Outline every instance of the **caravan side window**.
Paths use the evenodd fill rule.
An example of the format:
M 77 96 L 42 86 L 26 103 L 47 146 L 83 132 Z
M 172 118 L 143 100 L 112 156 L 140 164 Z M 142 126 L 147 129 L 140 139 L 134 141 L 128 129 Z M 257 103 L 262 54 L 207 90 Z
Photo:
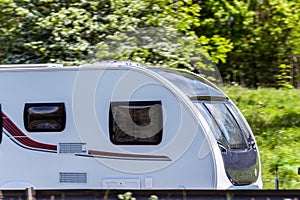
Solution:
M 65 104 L 63 103 L 26 103 L 24 109 L 24 125 L 26 130 L 30 132 L 60 132 L 64 130 L 66 122 L 66 117 Z
M 128 102 L 111 102 L 110 109 L 109 127 L 110 129 L 110 139 L 112 143 L 120 145 L 156 145 L 160 143 L 162 139 L 163 129 L 163 114 L 161 101 L 132 101 Z

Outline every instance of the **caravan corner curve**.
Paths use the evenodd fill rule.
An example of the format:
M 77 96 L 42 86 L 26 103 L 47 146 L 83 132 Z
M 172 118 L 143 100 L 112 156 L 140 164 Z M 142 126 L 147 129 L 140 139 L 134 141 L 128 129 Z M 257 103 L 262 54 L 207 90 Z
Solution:
M 0 68 L 0 88 L 2 92 L 0 98 L 2 138 L 0 145 L 0 162 L 6 164 L 0 166 L 0 189 L 23 189 L 27 187 L 38 189 L 184 189 L 258 189 L 262 188 L 259 156 L 259 152 L 251 129 L 237 108 L 225 94 L 205 79 L 192 73 L 179 70 L 145 67 L 137 63 L 121 61 L 107 61 L 82 66 L 34 65 L 6 65 Z

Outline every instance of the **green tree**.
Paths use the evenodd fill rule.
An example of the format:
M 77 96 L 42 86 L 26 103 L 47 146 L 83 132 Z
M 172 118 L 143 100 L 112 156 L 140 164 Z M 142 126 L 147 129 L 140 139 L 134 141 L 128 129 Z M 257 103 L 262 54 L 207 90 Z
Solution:
M 200 17 L 203 22 L 196 34 L 209 36 L 214 33 L 228 39 L 232 42 L 234 49 L 229 52 L 227 61 L 219 64 L 219 68 L 226 82 L 237 82 L 242 85 L 251 87 L 268 86 L 282 86 L 282 76 L 289 77 L 284 85 L 295 84 L 292 80 L 295 76 L 299 76 L 299 72 L 293 73 L 293 67 L 291 67 L 288 74 L 281 67 L 291 65 L 291 56 L 296 54 L 295 49 L 300 49 L 294 45 L 295 41 L 299 41 L 299 9 L 300 5 L 298 0 L 293 1 L 283 0 L 244 1 L 232 0 L 234 1 L 224 0 L 217 1 L 210 0 L 201 2 L 201 9 Z
M 293 31 L 296 27 L 296 24 L 299 20 L 299 14 L 300 2 L 292 1 L 271 0 L 269 1 L 263 1 L 263 3 L 257 3 L 253 6 L 256 10 L 256 18 L 254 22 L 254 26 L 253 33 L 256 38 L 258 38 L 253 45 L 253 52 L 255 62 L 253 62 L 257 69 L 256 76 L 259 82 L 263 83 L 262 86 L 283 86 L 289 87 L 291 86 L 290 82 L 291 74 L 284 70 L 282 70 L 282 66 L 290 66 L 290 61 L 293 50 L 293 46 L 291 44 L 291 36 Z M 282 76 L 286 76 L 286 83 L 282 85 Z M 289 69 L 290 73 L 293 68 L 287 67 L 284 69 Z
M 231 1 L 225 0 L 216 1 L 210 0 L 200 2 L 201 9 L 200 16 L 201 26 L 197 27 L 196 30 L 197 35 L 203 35 L 209 37 L 216 35 L 225 38 L 231 42 L 233 48 L 228 54 L 229 57 L 225 61 L 218 64 L 218 65 L 223 77 L 227 81 L 234 81 L 238 82 L 236 79 L 240 72 L 240 67 L 246 62 L 243 57 L 246 49 L 248 53 L 249 37 L 251 33 L 249 30 L 249 26 L 253 21 L 254 12 L 249 10 L 249 5 L 243 1 L 239 1 L 235 0 Z M 236 59 L 233 55 L 234 55 L 240 59 Z
M 99 51 L 95 57 L 101 60 L 108 58 L 113 59 L 132 60 L 148 64 L 158 64 L 159 66 L 185 68 L 204 74 L 215 80 L 220 78 L 210 76 L 216 74 L 216 68 L 214 64 L 220 61 L 225 62 L 226 56 L 232 47 L 229 41 L 222 37 L 215 35 L 211 37 L 207 37 L 202 35 L 196 35 L 194 29 L 200 25 L 199 17 L 200 8 L 198 4 L 191 1 L 172 1 L 164 0 L 142 1 L 138 1 L 118 0 L 112 6 L 113 12 L 107 16 L 112 34 L 108 35 L 105 40 L 99 43 Z
M 41 63 L 45 62 L 72 63 L 80 62 L 85 60 L 97 42 L 101 41 L 101 36 L 106 33 L 105 16 L 109 11 L 110 1 L 82 0 L 67 1 L 49 0 L 6 0 L 0 2 L 0 8 L 3 12 L 2 15 L 7 17 L 2 18 L 0 23 L 3 27 L 0 33 L 0 51 L 4 53 L 1 56 L 2 63 Z
M 62 1 L 54 0 L 0 0 L 0 7 L 3 11 L 4 21 L 0 21 L 3 28 L 0 33 L 0 52 L 4 52 L 0 58 L 2 63 L 31 63 L 54 62 L 68 64 L 87 62 L 87 60 L 104 59 L 127 59 L 149 64 L 157 64 L 170 67 L 188 68 L 196 71 L 202 68 L 208 74 L 215 69 L 214 63 L 225 62 L 227 53 L 231 50 L 232 46 L 228 40 L 218 35 L 214 35 L 210 37 L 195 34 L 194 28 L 201 26 L 198 16 L 201 8 L 191 0 L 181 1 L 158 0 L 146 1 L 129 0 L 99 1 L 93 0 L 89 1 L 83 0 Z

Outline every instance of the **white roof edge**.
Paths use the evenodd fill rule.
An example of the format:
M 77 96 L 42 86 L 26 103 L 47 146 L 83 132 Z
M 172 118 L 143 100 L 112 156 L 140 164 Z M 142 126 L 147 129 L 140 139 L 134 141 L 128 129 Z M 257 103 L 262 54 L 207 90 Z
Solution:
M 99 61 L 92 63 L 80 65 L 80 67 L 106 67 L 125 67 L 123 66 L 130 67 L 142 67 L 143 65 L 137 62 L 130 61 L 114 60 L 107 60 L 103 61 Z
M 43 63 L 45 64 L 12 64 L 0 65 L 0 68 L 40 68 L 55 67 L 63 67 L 63 65 L 61 64 L 47 63 Z
M 0 65 L 0 70 L 1 68 L 6 69 L 12 69 L 40 68 L 54 68 L 69 67 L 73 67 L 99 68 L 104 68 L 111 67 L 115 68 L 122 67 L 142 67 L 143 69 L 143 65 L 137 62 L 128 61 L 114 60 L 108 60 L 104 61 L 100 61 L 92 63 L 84 64 L 77 66 L 65 66 L 62 64 L 49 63 L 35 64 L 6 64 Z

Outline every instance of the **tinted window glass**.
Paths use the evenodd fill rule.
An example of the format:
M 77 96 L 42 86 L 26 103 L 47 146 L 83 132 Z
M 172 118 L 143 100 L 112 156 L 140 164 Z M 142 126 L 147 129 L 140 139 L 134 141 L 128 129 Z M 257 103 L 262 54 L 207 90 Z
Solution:
M 24 125 L 27 131 L 32 132 L 59 132 L 64 130 L 66 122 L 66 118 L 65 107 L 64 103 L 27 103 L 26 105 L 25 103 L 24 114 Z
M 140 101 L 136 102 L 112 102 L 110 108 L 110 138 L 113 144 L 130 144 L 134 145 L 145 144 L 153 145 L 161 143 L 162 138 L 163 116 L 161 102 L 159 101 Z
M 247 148 L 247 144 L 242 131 L 232 114 L 228 109 L 224 103 L 204 103 L 204 104 L 211 114 L 216 121 L 223 134 L 227 141 L 231 149 L 243 149 Z
M 251 139 L 250 128 L 247 123 L 239 113 L 237 109 L 231 104 L 228 104 L 228 107 L 233 114 L 234 112 L 234 116 L 235 115 L 238 122 L 242 130 L 246 137 L 246 138 L 250 140 Z
M 194 103 L 202 115 L 208 116 L 207 119 L 206 119 L 210 126 L 213 133 L 215 137 L 218 142 L 225 146 L 227 146 L 227 144 L 226 140 L 223 135 L 220 129 L 215 127 L 218 127 L 217 121 L 213 119 L 215 118 L 209 117 L 211 116 L 209 112 L 202 103 L 195 103 L 194 101 Z

